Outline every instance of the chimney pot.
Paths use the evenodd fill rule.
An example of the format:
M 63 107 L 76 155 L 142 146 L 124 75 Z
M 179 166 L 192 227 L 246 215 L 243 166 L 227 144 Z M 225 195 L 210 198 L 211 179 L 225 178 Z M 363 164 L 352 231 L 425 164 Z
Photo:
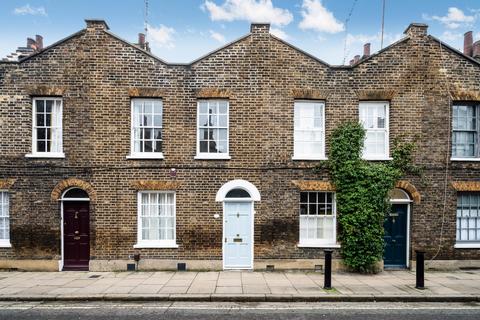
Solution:
M 36 42 L 37 50 L 42 50 L 43 48 L 43 37 L 40 35 L 36 35 L 35 42 Z
M 354 59 L 351 59 L 349 63 L 351 64 L 349 65 L 353 65 L 355 63 Z
M 472 50 L 473 52 L 472 57 L 478 60 L 480 60 L 480 40 L 473 43 L 473 50 Z
M 466 55 L 471 57 L 473 54 L 473 35 L 472 31 L 469 31 L 464 34 L 464 46 L 463 53 Z
M 370 51 L 371 45 L 370 43 L 366 43 L 365 45 L 364 43 L 363 52 L 363 58 L 369 57 L 370 55 Z
M 354 59 L 354 64 L 356 64 L 360 59 L 360 55 L 355 55 L 353 61 Z

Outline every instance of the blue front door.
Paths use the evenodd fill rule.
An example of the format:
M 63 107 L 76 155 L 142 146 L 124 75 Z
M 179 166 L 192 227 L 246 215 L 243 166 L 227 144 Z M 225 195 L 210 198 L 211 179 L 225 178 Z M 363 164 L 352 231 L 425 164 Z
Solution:
M 252 214 L 252 202 L 224 202 L 224 245 L 223 249 L 224 267 L 226 269 L 252 269 L 253 245 Z
M 392 204 L 391 213 L 385 218 L 384 225 L 384 232 L 385 230 L 384 239 L 385 246 L 384 257 L 384 266 L 387 268 L 407 268 L 407 230 L 408 208 L 409 204 Z

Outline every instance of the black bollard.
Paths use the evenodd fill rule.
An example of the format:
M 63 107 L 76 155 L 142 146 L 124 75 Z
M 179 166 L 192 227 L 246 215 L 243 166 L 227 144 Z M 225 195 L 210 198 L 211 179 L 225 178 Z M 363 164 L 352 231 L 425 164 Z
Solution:
M 332 289 L 331 283 L 332 263 L 332 257 L 333 249 L 326 249 L 324 250 L 325 258 L 325 262 L 324 285 L 324 289 Z
M 424 256 L 425 252 L 417 250 L 416 251 L 416 288 L 419 289 L 425 289 L 424 284 L 424 275 L 425 271 L 424 266 Z

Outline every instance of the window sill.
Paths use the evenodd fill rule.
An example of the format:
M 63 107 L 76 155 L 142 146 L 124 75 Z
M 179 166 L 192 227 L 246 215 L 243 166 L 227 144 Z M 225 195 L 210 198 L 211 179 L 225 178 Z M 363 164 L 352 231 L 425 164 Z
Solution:
M 9 240 L 0 240 L 0 248 L 11 248 L 12 246 Z
M 474 162 L 480 162 L 480 158 L 455 158 L 453 157 L 449 159 L 452 161 L 457 161 Z
M 166 248 L 176 248 L 180 247 L 174 242 L 167 242 L 154 241 L 150 242 L 140 242 L 134 245 L 133 248 L 138 248 L 136 249 L 145 248 L 159 248 L 157 249 Z
M 480 243 L 476 242 L 478 243 L 456 243 L 454 246 L 454 248 L 459 249 L 480 249 Z
M 63 152 L 61 153 L 36 153 L 26 154 L 25 157 L 28 158 L 65 158 L 65 154 Z
M 299 243 L 298 242 L 297 247 L 302 248 L 339 248 L 342 246 L 339 244 L 328 244 L 310 243 Z
M 126 159 L 133 159 L 131 160 L 140 159 L 154 159 L 152 160 L 158 159 L 156 160 L 160 159 L 160 160 L 164 159 L 163 153 L 150 154 L 146 153 L 147 154 L 134 154 L 128 155 L 127 154 Z
M 328 160 L 328 158 L 323 156 L 315 157 L 306 157 L 294 156 L 293 155 L 292 160 L 297 161 L 317 161 Z
M 196 160 L 230 160 L 231 158 L 229 155 L 225 154 L 215 155 L 217 154 L 198 154 L 193 158 Z
M 370 161 L 390 161 L 394 159 L 391 157 L 362 157 L 363 160 Z

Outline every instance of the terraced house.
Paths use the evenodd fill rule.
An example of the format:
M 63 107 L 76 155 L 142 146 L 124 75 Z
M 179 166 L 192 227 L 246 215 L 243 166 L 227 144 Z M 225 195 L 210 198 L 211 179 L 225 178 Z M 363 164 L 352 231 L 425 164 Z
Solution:
M 252 24 L 248 35 L 188 64 L 170 64 L 152 55 L 143 40 L 134 45 L 112 34 L 104 20 L 86 20 L 86 28 L 44 49 L 40 44 L 21 58 L 0 61 L 0 267 L 33 270 L 125 270 L 137 257 L 139 269 L 176 269 L 179 262 L 192 269 L 263 269 L 271 265 L 278 269 L 311 269 L 322 264 L 323 247 L 341 248 L 337 235 L 335 191 L 326 170 L 315 172 L 311 169 L 329 156 L 329 136 L 340 123 L 350 120 L 363 122 L 367 133 L 363 155 L 368 161 L 390 161 L 392 141 L 416 141 L 415 163 L 425 168 L 422 177 L 404 177 L 390 193 L 394 212 L 385 220 L 385 267 L 410 268 L 414 259 L 413 250 L 424 249 L 430 267 L 443 268 L 480 266 L 480 64 L 474 57 L 480 55 L 480 42 L 474 43 L 468 32 L 463 53 L 427 34 L 427 25 L 411 23 L 402 39 L 371 56 L 367 45 L 363 57 L 356 57 L 349 66 L 332 66 L 269 34 L 269 24 Z M 335 254 L 337 267 L 342 266 L 338 248 Z

